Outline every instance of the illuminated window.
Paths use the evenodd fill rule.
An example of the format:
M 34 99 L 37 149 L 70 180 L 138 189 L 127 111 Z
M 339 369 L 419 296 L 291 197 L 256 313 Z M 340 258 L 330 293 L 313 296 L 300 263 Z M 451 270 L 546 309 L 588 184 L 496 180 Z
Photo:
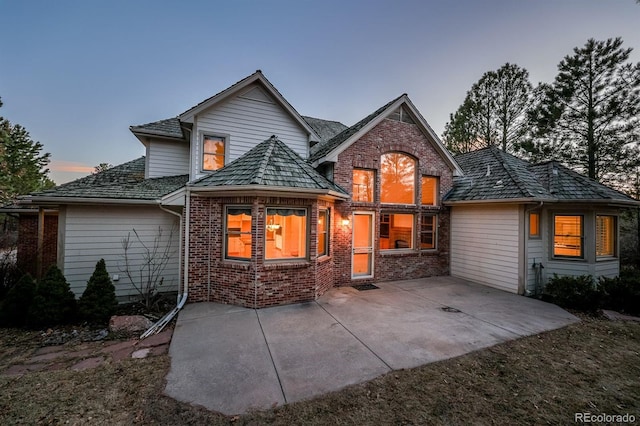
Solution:
M 567 257 L 582 258 L 583 254 L 584 238 L 583 217 L 578 215 L 556 215 L 554 218 L 554 236 L 553 255 L 559 257 Z
M 354 169 L 353 172 L 353 201 L 373 202 L 374 192 L 374 172 L 370 170 Z
M 267 208 L 266 225 L 266 236 L 265 259 L 299 259 L 307 257 L 307 210 L 303 208 Z
M 414 214 L 405 214 L 385 213 L 380 215 L 380 249 L 384 250 L 405 249 L 409 249 L 413 248 L 413 240 L 414 218 Z
M 320 210 L 318 216 L 317 239 L 318 237 L 317 257 L 329 254 L 329 237 L 328 230 L 330 229 L 329 224 L 329 210 Z
M 604 216 L 598 215 L 596 218 L 596 255 L 600 257 L 611 257 L 615 256 L 615 250 L 616 240 L 615 236 L 616 232 L 616 220 L 615 216 Z
M 438 178 L 429 176 L 422 176 L 421 187 L 422 194 L 421 199 L 422 205 L 436 206 L 438 202 L 438 196 L 437 198 L 438 190 Z
M 532 238 L 536 238 L 540 237 L 540 214 L 537 212 L 530 212 L 529 217 L 529 237 Z
M 415 204 L 415 184 L 416 180 L 415 173 L 415 161 L 409 156 L 399 153 L 389 153 L 381 155 L 380 174 L 381 187 L 380 190 L 380 201 L 383 203 L 406 204 Z
M 205 135 L 203 139 L 203 163 L 202 168 L 206 171 L 213 171 L 223 167 L 225 160 L 225 139 L 221 137 L 211 136 Z
M 437 216 L 433 215 L 426 214 L 422 214 L 421 218 L 420 241 L 420 248 L 424 250 L 429 249 L 436 249 L 436 232 Z
M 225 238 L 225 258 L 229 259 L 244 260 L 249 260 L 251 257 L 251 247 L 252 243 L 251 228 L 251 207 L 226 207 Z

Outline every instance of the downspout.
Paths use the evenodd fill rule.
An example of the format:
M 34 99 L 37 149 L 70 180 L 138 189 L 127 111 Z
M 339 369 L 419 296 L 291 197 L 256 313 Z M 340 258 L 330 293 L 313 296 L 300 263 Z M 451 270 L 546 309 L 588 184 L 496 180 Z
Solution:
M 186 222 L 183 215 L 166 208 L 159 204 L 160 209 L 179 218 L 180 222 L 179 253 L 179 267 L 178 276 L 182 271 L 184 285 L 182 295 L 178 290 L 177 305 L 169 312 L 140 336 L 141 340 L 154 334 L 160 333 L 164 328 L 175 316 L 184 305 L 188 297 L 188 262 L 189 222 L 190 194 L 189 188 L 187 189 L 185 206 L 186 212 Z M 183 239 L 182 230 L 184 224 L 185 234 L 184 239 L 185 243 L 184 247 L 185 253 L 184 260 L 182 256 Z

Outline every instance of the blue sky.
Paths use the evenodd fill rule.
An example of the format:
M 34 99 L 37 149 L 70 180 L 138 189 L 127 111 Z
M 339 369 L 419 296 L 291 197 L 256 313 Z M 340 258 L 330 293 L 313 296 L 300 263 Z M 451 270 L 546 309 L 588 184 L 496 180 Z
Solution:
M 439 136 L 451 113 L 457 109 L 471 85 L 484 73 L 511 61 L 529 70 L 532 83 L 553 81 L 559 61 L 590 38 L 602 40 L 620 35 L 628 47 L 633 47 L 632 61 L 640 61 L 640 5 L 634 0 L 504 0 L 284 1 L 145 1 L 141 0 L 67 1 L 0 0 L 0 96 L 4 104 L 0 115 L 24 127 L 52 154 L 51 175 L 58 184 L 87 174 L 100 162 L 118 164 L 144 155 L 143 147 L 128 130 L 129 126 L 172 117 L 259 69 L 301 114 L 340 121 L 350 126 L 401 93 L 407 93 Z

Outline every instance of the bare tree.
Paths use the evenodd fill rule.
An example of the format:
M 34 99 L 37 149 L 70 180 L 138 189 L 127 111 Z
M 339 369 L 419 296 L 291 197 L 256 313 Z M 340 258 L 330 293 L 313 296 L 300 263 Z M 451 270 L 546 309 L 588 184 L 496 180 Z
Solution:
M 163 284 L 166 267 L 176 254 L 172 244 L 176 228 L 175 226 L 172 227 L 167 237 L 163 239 L 163 228 L 159 226 L 152 242 L 146 242 L 134 228 L 132 231 L 135 237 L 136 244 L 132 240 L 130 231 L 121 241 L 124 252 L 123 256 L 124 264 L 119 266 L 120 271 L 126 274 L 132 284 L 139 294 L 141 303 L 148 309 L 151 309 L 160 288 Z M 133 260 L 131 250 L 135 245 L 141 248 L 139 263 Z

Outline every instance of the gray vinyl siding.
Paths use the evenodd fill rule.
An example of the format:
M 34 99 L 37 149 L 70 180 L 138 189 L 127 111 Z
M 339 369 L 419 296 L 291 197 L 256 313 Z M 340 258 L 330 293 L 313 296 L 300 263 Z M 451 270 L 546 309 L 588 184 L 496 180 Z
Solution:
M 476 207 L 462 206 L 456 206 L 452 208 L 451 221 L 451 275 L 514 293 L 518 292 L 519 274 L 519 211 L 517 206 Z
M 104 257 L 107 269 L 111 277 L 115 274 L 119 274 L 120 280 L 114 282 L 117 296 L 122 300 L 137 296 L 137 292 L 123 271 L 124 263 L 122 239 L 130 233 L 132 242 L 130 262 L 132 271 L 138 271 L 142 261 L 142 249 L 133 232 L 134 228 L 146 244 L 152 248 L 160 226 L 163 230 L 163 236 L 161 240 L 161 247 L 166 247 L 173 226 L 173 236 L 171 240 L 170 250 L 173 255 L 164 272 L 164 283 L 160 290 L 169 292 L 178 290 L 178 254 L 179 238 L 177 218 L 155 207 L 112 207 L 108 206 L 84 207 L 67 206 L 65 213 L 63 271 L 73 291 L 78 297 L 82 294 L 98 260 Z
M 175 142 L 155 140 L 151 140 L 148 144 L 146 152 L 146 178 L 154 178 L 168 176 L 184 175 L 189 173 L 189 147 L 187 142 Z
M 226 164 L 238 158 L 261 142 L 275 135 L 303 158 L 308 158 L 308 143 L 309 137 L 305 130 L 278 104 L 269 97 L 270 102 L 248 98 L 240 95 L 219 104 L 197 116 L 195 122 L 195 130 L 192 134 L 192 177 L 200 177 L 204 175 L 201 170 L 202 164 L 202 134 L 226 137 Z

